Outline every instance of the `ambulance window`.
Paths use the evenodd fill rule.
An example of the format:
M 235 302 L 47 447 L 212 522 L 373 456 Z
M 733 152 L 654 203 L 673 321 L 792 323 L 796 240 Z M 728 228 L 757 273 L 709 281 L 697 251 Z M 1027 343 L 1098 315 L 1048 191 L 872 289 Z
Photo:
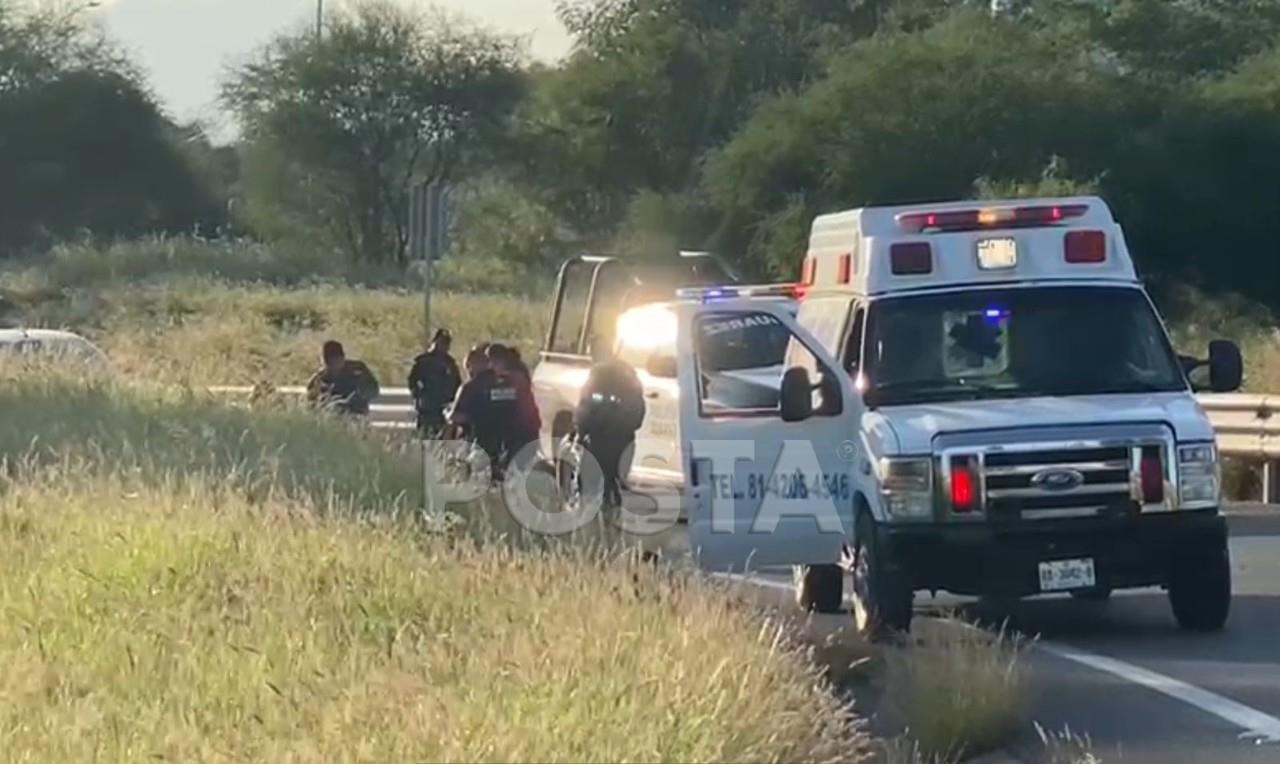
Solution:
M 852 376 L 856 375 L 861 368 L 862 354 L 863 331 L 865 320 L 865 310 L 862 306 L 858 306 L 855 313 L 846 341 L 843 357 L 843 364 L 846 371 Z
M 768 313 L 738 312 L 703 316 L 696 322 L 694 331 L 699 375 L 699 396 L 700 410 L 704 416 L 777 416 L 779 406 L 779 394 L 783 371 L 793 365 L 808 368 L 815 385 L 815 411 L 835 413 L 840 407 L 838 387 L 831 393 L 829 384 L 836 379 L 785 325 Z M 818 384 L 825 378 L 829 382 Z

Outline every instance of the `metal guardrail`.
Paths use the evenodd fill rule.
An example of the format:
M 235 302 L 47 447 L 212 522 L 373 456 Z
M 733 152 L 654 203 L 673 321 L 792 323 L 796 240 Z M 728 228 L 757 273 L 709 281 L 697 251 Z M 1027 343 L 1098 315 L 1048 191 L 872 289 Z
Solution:
M 1209 417 L 1214 428 L 1219 449 L 1223 455 L 1261 463 L 1263 467 L 1263 500 L 1269 503 L 1280 503 L 1280 395 L 1226 394 L 1202 394 L 1197 397 Z M 416 416 L 408 388 L 384 388 L 380 397 L 371 405 L 369 421 L 373 427 L 391 429 L 413 429 Z M 255 393 L 254 387 L 210 387 L 209 393 L 246 399 Z M 305 389 L 299 385 L 269 389 L 271 394 L 299 398 L 305 394 Z

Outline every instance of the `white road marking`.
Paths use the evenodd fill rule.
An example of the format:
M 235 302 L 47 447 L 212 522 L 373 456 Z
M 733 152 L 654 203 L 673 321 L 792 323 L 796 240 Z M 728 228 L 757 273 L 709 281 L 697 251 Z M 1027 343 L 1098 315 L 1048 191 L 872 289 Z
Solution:
M 1068 646 L 1040 640 L 1036 647 L 1053 655 L 1120 678 L 1188 704 L 1242 729 L 1239 737 L 1259 743 L 1280 743 L 1280 719 L 1238 702 L 1196 686 L 1123 661 Z M 794 591 L 792 584 L 751 575 L 716 573 L 713 577 L 777 590 Z
M 1240 737 L 1262 743 L 1280 743 L 1280 719 L 1230 699 L 1170 677 L 1118 660 L 1064 645 L 1042 641 L 1038 643 L 1039 648 L 1051 654 L 1118 677 L 1186 703 L 1242 729 Z

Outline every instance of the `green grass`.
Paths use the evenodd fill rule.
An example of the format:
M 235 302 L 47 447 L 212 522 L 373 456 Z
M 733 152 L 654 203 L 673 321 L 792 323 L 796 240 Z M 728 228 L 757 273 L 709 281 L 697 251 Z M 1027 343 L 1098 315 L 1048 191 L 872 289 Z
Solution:
M 638 567 L 570 555 L 531 555 L 493 547 L 483 550 L 419 537 L 403 522 L 322 518 L 288 501 L 253 502 L 217 483 L 191 480 L 160 487 L 137 486 L 126 473 L 89 480 L 58 470 L 5 485 L 0 504 L 0 653 L 7 676 L 0 688 L 0 748 L 10 761 L 777 761 L 856 761 L 868 744 L 845 709 L 823 689 L 812 664 L 751 612 L 704 585 Z
M 84 334 L 104 348 L 117 372 L 132 378 L 199 386 L 267 381 L 278 384 L 302 384 L 317 369 L 321 344 L 332 337 L 343 342 L 350 356 L 365 359 L 386 386 L 404 386 L 411 361 L 424 345 L 421 294 L 398 290 L 377 290 L 338 286 L 301 286 L 286 289 L 264 285 L 234 285 L 202 279 L 177 279 L 159 283 L 64 292 L 37 298 L 28 295 L 22 314 L 27 324 L 67 328 Z M 548 308 L 543 302 L 508 296 L 439 293 L 433 297 L 433 325 L 451 328 L 459 351 L 479 341 L 501 341 L 516 344 L 530 359 L 541 344 Z
M 50 371 L 19 373 L 11 367 L 0 381 L 0 458 L 0 656 L 7 678 L 0 686 L 0 750 L 9 761 L 683 761 L 858 761 L 870 743 L 849 711 L 830 692 L 806 647 L 731 590 L 680 573 L 561 545 L 544 552 L 426 532 L 404 503 L 417 482 L 416 467 L 381 442 L 311 413 L 284 409 L 234 411 L 200 396 L 165 389 L 75 380 Z
M 421 504 L 420 467 L 411 454 L 397 454 L 393 445 L 375 433 L 299 408 L 267 411 L 229 408 L 204 395 L 169 388 L 143 387 L 105 380 L 79 380 L 64 373 L 0 366 L 0 404 L 4 425 L 0 430 L 0 457 L 14 469 L 70 463 L 97 475 L 124 472 L 147 484 L 160 485 L 179 477 L 203 477 L 230 485 L 251 501 L 265 501 L 278 495 L 323 508 L 335 503 L 359 511 L 389 512 Z

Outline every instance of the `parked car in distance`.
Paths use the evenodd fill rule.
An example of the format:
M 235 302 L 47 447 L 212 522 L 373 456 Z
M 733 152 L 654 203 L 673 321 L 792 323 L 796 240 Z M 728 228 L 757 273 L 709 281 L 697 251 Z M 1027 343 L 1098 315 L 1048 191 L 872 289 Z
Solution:
M 97 369 L 104 369 L 108 360 L 102 350 L 88 340 L 72 332 L 44 329 L 0 329 L 0 363 L 13 360 L 67 362 L 84 365 Z

